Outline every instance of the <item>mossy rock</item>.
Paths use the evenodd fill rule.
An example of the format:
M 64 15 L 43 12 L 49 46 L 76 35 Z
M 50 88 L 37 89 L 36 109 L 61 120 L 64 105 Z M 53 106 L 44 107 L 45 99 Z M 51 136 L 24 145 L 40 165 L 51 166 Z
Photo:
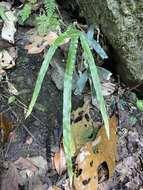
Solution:
M 111 53 L 118 72 L 120 76 L 123 81 L 130 85 L 135 85 L 143 82 L 143 1 L 141 0 L 135 1 L 137 0 L 99 0 L 76 0 L 82 12 L 88 23 L 96 23 L 101 29 L 103 33 L 107 38 L 112 48 L 112 52 Z

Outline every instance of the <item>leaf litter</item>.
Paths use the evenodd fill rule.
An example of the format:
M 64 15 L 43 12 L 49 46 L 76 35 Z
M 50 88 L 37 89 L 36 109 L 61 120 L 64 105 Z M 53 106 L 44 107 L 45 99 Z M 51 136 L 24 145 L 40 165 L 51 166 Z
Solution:
M 99 177 L 98 169 L 101 164 L 106 163 L 107 167 L 105 171 L 106 175 L 112 176 L 115 169 L 115 163 L 117 151 L 116 149 L 117 143 L 116 128 L 117 130 L 117 119 L 114 115 L 110 120 L 110 139 L 108 140 L 107 138 L 103 127 L 99 130 L 98 134 L 95 140 L 91 142 L 86 143 L 86 145 L 81 148 L 79 153 L 77 156 L 75 166 L 74 187 L 78 190 L 78 189 L 82 190 L 86 189 L 93 190 L 97 189 L 98 185 Z M 100 179 L 104 173 L 104 172 L 100 174 Z
M 91 104 L 87 100 L 82 107 L 72 112 L 72 124 L 71 128 L 74 141 L 73 156 L 76 156 L 75 167 L 74 177 L 74 181 L 73 181 L 75 189 L 80 190 L 85 189 L 94 190 L 98 188 L 100 183 L 106 180 L 106 183 L 112 176 L 114 172 L 115 168 L 115 163 L 117 151 L 117 137 L 116 133 L 117 129 L 117 120 L 116 116 L 112 116 L 109 122 L 110 126 L 110 139 L 108 140 L 105 132 L 104 127 L 100 127 L 99 123 L 97 123 L 91 118 L 90 113 Z M 63 148 L 60 148 L 59 152 L 55 154 L 54 159 L 55 167 L 59 175 L 66 170 L 65 159 L 65 154 Z

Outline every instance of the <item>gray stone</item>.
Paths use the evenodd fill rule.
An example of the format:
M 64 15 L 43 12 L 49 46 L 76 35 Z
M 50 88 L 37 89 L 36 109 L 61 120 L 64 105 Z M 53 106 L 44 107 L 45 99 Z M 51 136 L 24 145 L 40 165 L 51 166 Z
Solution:
M 76 0 L 83 14 L 89 23 L 94 23 L 98 25 L 101 29 L 103 33 L 107 38 L 109 42 L 112 47 L 112 56 L 116 64 L 117 62 L 117 70 L 120 75 L 122 80 L 131 85 L 134 85 L 143 82 L 143 0 Z
M 64 82 L 65 69 L 66 65 L 66 60 L 62 59 L 59 53 L 57 52 L 53 58 L 52 62 L 51 63 L 52 68 L 51 72 L 51 76 L 52 80 L 55 84 L 58 90 L 63 90 Z M 77 75 L 75 71 L 73 74 L 72 89 L 74 90 L 76 88 L 76 84 L 78 76 Z

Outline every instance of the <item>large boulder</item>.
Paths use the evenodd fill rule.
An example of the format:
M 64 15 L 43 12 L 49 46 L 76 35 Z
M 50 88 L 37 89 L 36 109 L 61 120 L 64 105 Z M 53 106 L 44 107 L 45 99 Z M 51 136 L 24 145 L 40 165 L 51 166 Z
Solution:
M 112 48 L 111 54 L 115 64 L 117 64 L 117 70 L 120 75 L 122 80 L 130 85 L 135 85 L 143 82 L 143 0 L 76 0 L 83 14 L 89 23 L 96 23 L 101 29 L 103 33 L 107 38 Z

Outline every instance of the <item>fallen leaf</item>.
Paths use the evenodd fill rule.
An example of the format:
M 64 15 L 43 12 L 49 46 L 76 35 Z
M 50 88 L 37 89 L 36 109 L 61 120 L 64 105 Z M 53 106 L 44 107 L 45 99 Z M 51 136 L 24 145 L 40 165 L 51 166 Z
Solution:
M 54 157 L 53 158 L 53 162 L 56 170 L 59 175 L 60 175 L 64 172 L 66 171 L 66 160 L 64 150 L 62 145 L 59 149 L 59 152 L 55 153 Z
M 89 102 L 90 101 L 86 101 L 82 107 L 72 112 L 72 122 L 71 127 L 72 135 L 74 140 L 74 144 L 73 155 L 75 155 L 78 151 L 79 153 L 80 148 L 84 145 L 89 141 L 92 141 L 96 136 L 98 130 L 99 124 L 96 124 L 91 117 L 90 112 L 90 111 L 92 108 Z
M 4 39 L 8 41 L 9 41 L 9 42 L 14 44 L 14 36 L 16 31 L 15 24 L 17 20 L 16 16 L 14 16 L 14 12 L 13 12 L 10 10 L 5 12 L 6 19 L 4 20 L 4 24 L 2 30 L 2 34 L 1 32 L 2 39 Z
M 113 174 L 115 166 L 116 150 L 117 137 L 116 134 L 117 119 L 114 115 L 110 120 L 109 125 L 110 123 L 110 137 L 109 141 L 106 135 L 105 130 L 103 127 L 100 129 L 98 134 L 96 140 L 92 142 L 88 142 L 84 147 L 82 147 L 76 159 L 76 166 L 74 178 L 74 186 L 76 190 L 97 190 L 98 185 L 99 181 L 99 175 L 98 170 L 100 165 L 104 163 L 107 165 L 110 178 Z
M 18 179 L 19 175 L 18 177 L 18 172 L 14 164 L 13 163 L 9 163 L 8 171 L 6 173 L 2 178 L 1 181 L 1 190 L 18 190 Z
M 34 34 L 31 38 L 31 44 L 26 45 L 25 48 L 26 49 L 27 49 L 29 54 L 34 54 L 41 53 L 47 46 L 52 44 L 56 40 L 58 36 L 56 32 L 50 32 L 46 35 L 48 36 L 39 36 Z
M 0 113 L 0 128 L 2 131 L 2 141 L 3 143 L 7 143 L 9 138 L 9 135 L 11 131 L 13 128 L 13 126 L 11 122 L 5 117 L 3 113 Z
M 8 89 L 9 93 L 10 93 L 14 95 L 18 95 L 19 94 L 18 91 L 12 83 L 8 81 Z
M 0 53 L 0 69 L 9 69 L 15 66 L 15 60 L 17 56 L 16 52 L 14 57 L 14 52 L 12 52 L 12 48 L 9 52 L 6 50 L 2 50 Z

